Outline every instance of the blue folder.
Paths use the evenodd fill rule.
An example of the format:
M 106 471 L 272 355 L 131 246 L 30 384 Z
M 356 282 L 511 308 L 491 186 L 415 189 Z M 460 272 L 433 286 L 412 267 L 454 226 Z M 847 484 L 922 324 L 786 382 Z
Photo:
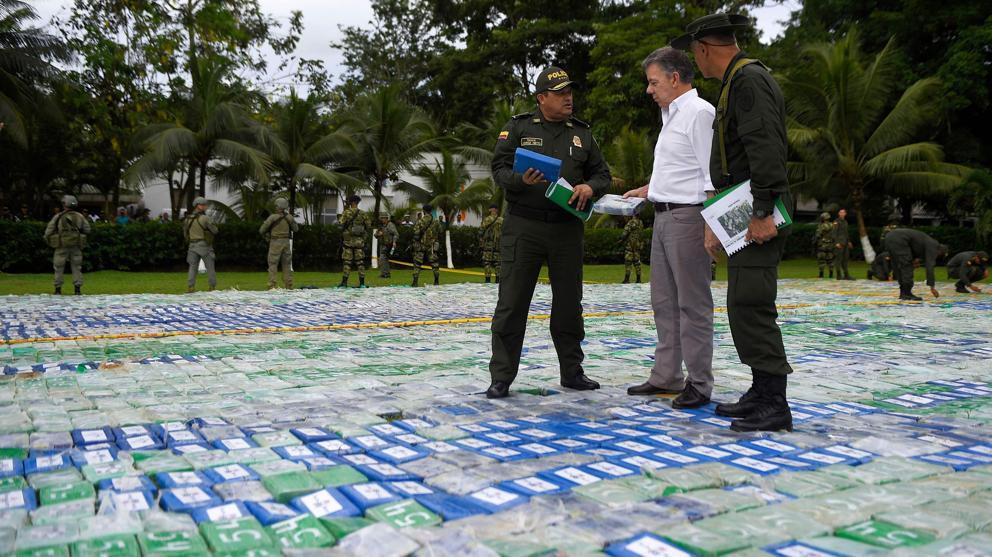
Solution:
M 513 169 L 514 172 L 524 174 L 530 167 L 538 170 L 544 174 L 544 179 L 551 183 L 555 182 L 560 178 L 561 164 L 561 160 L 550 157 L 536 152 L 521 148 L 517 148 L 515 154 Z

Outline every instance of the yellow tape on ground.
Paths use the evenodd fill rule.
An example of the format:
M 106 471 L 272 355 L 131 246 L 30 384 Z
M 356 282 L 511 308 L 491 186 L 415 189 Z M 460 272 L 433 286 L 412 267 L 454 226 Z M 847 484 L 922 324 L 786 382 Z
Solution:
M 422 326 L 449 325 L 475 323 L 491 323 L 491 317 L 471 317 L 465 318 L 416 321 L 344 324 L 291 327 L 259 328 L 255 329 L 235 329 L 204 331 L 180 331 L 110 334 L 18 339 L 2 341 L 1 345 L 14 345 L 41 342 L 120 339 L 162 338 L 180 336 L 197 336 L 260 333 L 275 333 L 342 330 L 377 328 L 392 328 Z M 921 305 L 922 302 L 891 301 L 870 301 L 842 303 L 807 303 L 782 305 L 776 306 L 780 310 L 800 309 L 809 307 L 842 305 L 851 306 Z M 584 313 L 583 318 L 619 317 L 624 316 L 646 316 L 654 313 L 648 309 L 641 311 L 625 311 Z M 546 320 L 550 318 L 549 314 L 528 315 L 528 320 Z M 726 312 L 726 307 L 715 307 L 716 312 Z
M 464 270 L 440 268 L 439 271 L 443 272 L 467 275 L 485 277 L 484 273 Z M 416 267 L 413 263 L 395 260 L 389 260 L 390 263 L 407 267 Z M 538 282 L 548 283 L 550 282 L 550 278 L 543 276 L 538 276 Z M 583 281 L 584 284 L 605 284 L 607 283 L 588 281 Z M 421 270 L 430 270 L 432 267 L 421 265 Z

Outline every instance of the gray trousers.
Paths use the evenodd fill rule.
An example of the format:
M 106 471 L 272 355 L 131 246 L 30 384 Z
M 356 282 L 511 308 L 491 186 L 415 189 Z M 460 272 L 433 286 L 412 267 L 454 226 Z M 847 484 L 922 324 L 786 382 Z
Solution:
M 656 213 L 653 227 L 650 267 L 651 299 L 658 339 L 655 352 L 655 362 L 648 382 L 655 387 L 669 389 L 682 389 L 686 380 L 681 367 L 684 361 L 689 381 L 699 393 L 707 397 L 711 395 L 714 380 L 712 370 L 713 342 L 713 300 L 710 287 L 711 260 L 704 246 L 704 224 L 700 207 L 687 207 Z
M 273 289 L 277 284 L 277 272 L 280 265 L 282 266 L 283 274 L 283 280 L 285 288 L 291 289 L 293 285 L 293 273 L 291 269 L 292 259 L 292 253 L 290 239 L 286 238 L 272 238 L 269 243 L 269 248 L 267 256 L 268 286 Z
M 56 248 L 53 256 L 54 276 L 54 287 L 62 287 L 64 280 L 64 269 L 67 261 L 69 262 L 72 274 L 74 286 L 82 286 L 83 282 L 82 269 L 82 252 L 79 246 L 72 247 Z
M 187 261 L 189 265 L 187 286 L 191 288 L 195 286 L 198 268 L 201 258 L 207 271 L 208 283 L 211 289 L 216 288 L 217 282 L 215 270 L 215 256 L 213 248 L 205 242 L 201 241 L 194 241 L 189 246 L 187 256 Z

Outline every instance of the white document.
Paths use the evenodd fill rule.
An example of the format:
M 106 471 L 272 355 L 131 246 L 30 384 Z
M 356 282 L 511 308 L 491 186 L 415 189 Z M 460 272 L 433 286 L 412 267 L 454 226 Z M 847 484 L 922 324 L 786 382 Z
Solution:
M 702 210 L 702 215 L 706 223 L 721 242 L 727 254 L 731 255 L 741 250 L 750 243 L 745 238 L 752 215 L 753 198 L 750 188 L 750 181 L 748 180 L 719 196 L 716 200 Z M 787 221 L 776 203 L 773 214 L 774 222 L 777 227 L 784 225 Z

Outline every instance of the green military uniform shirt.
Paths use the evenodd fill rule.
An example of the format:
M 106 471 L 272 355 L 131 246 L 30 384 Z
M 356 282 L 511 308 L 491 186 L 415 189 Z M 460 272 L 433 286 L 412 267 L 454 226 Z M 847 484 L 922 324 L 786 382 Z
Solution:
M 339 220 L 342 226 L 342 232 L 344 244 L 346 247 L 358 248 L 364 247 L 366 236 L 371 228 L 368 214 L 356 207 L 348 207 L 342 214 Z
M 80 247 L 85 246 L 85 235 L 90 233 L 91 228 L 89 220 L 79 212 L 71 210 L 64 210 L 50 220 L 46 227 L 44 235 L 50 246 L 57 248 Z
M 439 222 L 434 219 L 432 215 L 424 214 L 415 224 L 413 230 L 413 240 L 415 244 L 419 244 L 424 250 L 437 249 L 433 246 L 438 243 L 439 229 Z
M 288 239 L 292 237 L 292 233 L 298 231 L 299 225 L 291 214 L 275 212 L 269 216 L 260 227 L 259 232 L 268 239 Z
M 214 237 L 218 231 L 218 227 L 203 213 L 195 212 L 186 216 L 184 224 L 184 237 L 188 243 L 192 243 L 202 241 L 209 245 L 213 244 Z
M 829 221 L 822 221 L 818 226 L 816 230 L 816 247 L 817 251 L 826 252 L 832 252 L 834 248 L 834 224 Z
M 483 220 L 480 227 L 480 238 L 483 250 L 492 249 L 498 244 L 498 237 L 495 233 L 495 225 L 498 218 L 499 218 L 497 214 L 488 214 Z
M 635 216 L 630 219 L 625 226 L 621 238 L 621 243 L 625 245 L 625 252 L 639 255 L 642 247 L 642 235 L 643 225 L 639 218 Z
M 562 161 L 561 176 L 574 186 L 585 183 L 591 187 L 595 197 L 605 194 L 611 183 L 610 173 L 598 144 L 593 138 L 589 125 L 574 117 L 562 122 L 553 122 L 546 120 L 540 110 L 514 116 L 500 133 L 495 147 L 492 165 L 495 183 L 506 190 L 506 198 L 510 205 L 517 205 L 534 210 L 567 213 L 544 196 L 546 188 L 526 185 L 523 181 L 523 175 L 512 170 L 515 152 L 518 147 L 533 151 Z

